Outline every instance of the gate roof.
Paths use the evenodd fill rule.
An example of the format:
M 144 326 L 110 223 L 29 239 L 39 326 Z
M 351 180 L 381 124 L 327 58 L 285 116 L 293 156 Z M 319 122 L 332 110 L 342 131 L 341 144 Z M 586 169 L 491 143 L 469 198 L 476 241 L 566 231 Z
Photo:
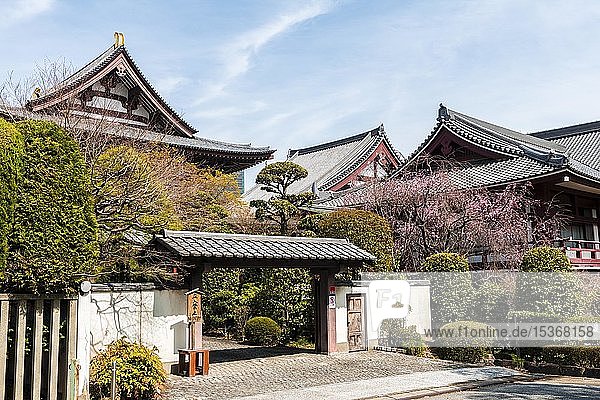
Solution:
M 256 266 L 285 267 L 329 267 L 336 268 L 342 265 L 359 265 L 366 262 L 374 262 L 376 258 L 370 253 L 352 244 L 345 239 L 250 235 L 164 230 L 154 238 L 154 243 L 188 261 L 209 263 L 218 266 L 252 267 Z

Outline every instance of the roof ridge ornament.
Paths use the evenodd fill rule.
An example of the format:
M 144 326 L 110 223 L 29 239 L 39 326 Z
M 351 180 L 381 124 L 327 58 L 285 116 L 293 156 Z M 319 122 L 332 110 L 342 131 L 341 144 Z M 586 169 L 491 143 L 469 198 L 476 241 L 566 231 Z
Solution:
M 119 47 L 124 46 L 124 34 L 120 32 L 114 32 L 114 48 L 116 49 Z
M 438 115 L 438 119 L 449 119 L 450 117 L 447 107 L 442 104 L 444 103 L 440 103 L 439 106 Z
M 33 100 L 37 99 L 41 97 L 41 89 L 40 87 L 36 87 L 33 92 L 31 98 Z

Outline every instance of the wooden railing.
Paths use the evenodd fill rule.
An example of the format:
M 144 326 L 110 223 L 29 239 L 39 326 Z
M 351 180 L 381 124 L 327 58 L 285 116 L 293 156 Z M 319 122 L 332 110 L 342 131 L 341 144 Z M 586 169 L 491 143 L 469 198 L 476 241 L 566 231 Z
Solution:
M 77 322 L 77 299 L 54 296 L 38 297 L 26 295 L 0 294 L 0 400 L 46 399 L 51 400 L 74 399 L 76 394 L 75 387 L 77 381 L 76 362 Z
M 600 242 L 583 240 L 561 239 L 554 242 L 554 245 L 563 249 L 572 264 L 574 269 L 600 269 Z

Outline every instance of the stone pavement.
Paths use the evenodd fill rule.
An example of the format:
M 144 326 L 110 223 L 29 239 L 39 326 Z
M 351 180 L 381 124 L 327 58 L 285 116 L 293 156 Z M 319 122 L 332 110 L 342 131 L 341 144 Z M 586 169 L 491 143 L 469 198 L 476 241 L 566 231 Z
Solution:
M 205 347 L 212 349 L 210 372 L 208 376 L 185 377 L 170 375 L 168 382 L 169 387 L 162 398 L 171 400 L 230 399 L 242 398 L 247 400 L 278 399 L 357 399 L 404 391 L 410 389 L 420 389 L 460 382 L 494 378 L 518 374 L 513 371 L 498 367 L 468 368 L 452 362 L 407 356 L 402 354 L 371 351 L 337 354 L 326 356 L 298 349 L 250 347 L 226 341 L 210 339 L 205 342 Z

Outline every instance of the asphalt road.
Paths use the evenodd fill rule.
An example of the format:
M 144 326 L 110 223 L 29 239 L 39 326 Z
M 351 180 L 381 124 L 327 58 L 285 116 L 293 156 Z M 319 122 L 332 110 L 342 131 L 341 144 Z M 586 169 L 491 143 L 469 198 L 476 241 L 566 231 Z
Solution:
M 478 389 L 435 396 L 426 397 L 426 399 L 433 400 L 487 400 L 491 399 L 514 400 L 551 400 L 566 399 L 564 400 L 600 399 L 600 379 L 565 377 L 554 377 L 528 382 L 521 382 L 483 387 Z

